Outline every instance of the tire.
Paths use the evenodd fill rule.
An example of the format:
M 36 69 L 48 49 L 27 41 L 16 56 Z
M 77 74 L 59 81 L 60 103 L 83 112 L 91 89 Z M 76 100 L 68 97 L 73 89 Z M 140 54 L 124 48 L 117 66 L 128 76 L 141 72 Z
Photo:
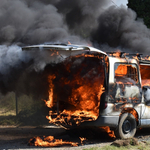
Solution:
M 123 115 L 122 113 L 117 129 L 115 130 L 115 134 L 117 138 L 126 139 L 134 137 L 134 136 L 136 132 L 136 126 L 137 128 L 136 120 L 132 114 L 128 113 L 124 113 Z

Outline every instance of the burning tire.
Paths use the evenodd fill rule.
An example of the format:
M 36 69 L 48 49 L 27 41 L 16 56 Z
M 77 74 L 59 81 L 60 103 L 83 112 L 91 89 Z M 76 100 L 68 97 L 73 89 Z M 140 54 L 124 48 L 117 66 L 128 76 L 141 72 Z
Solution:
M 131 138 L 135 135 L 136 131 L 136 126 L 137 128 L 136 121 L 136 120 L 132 114 L 128 113 L 123 113 L 125 114 L 122 114 L 117 128 L 115 132 L 116 137 L 119 138 L 124 139 Z

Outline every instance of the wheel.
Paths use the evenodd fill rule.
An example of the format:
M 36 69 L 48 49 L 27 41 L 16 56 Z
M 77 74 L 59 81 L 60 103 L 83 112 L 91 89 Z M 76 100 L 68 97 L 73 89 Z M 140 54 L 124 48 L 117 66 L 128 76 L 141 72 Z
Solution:
M 135 135 L 136 131 L 136 126 L 137 128 L 136 121 L 136 120 L 132 114 L 128 113 L 124 113 L 123 115 L 122 113 L 117 129 L 115 130 L 115 134 L 117 138 L 126 139 L 131 138 Z

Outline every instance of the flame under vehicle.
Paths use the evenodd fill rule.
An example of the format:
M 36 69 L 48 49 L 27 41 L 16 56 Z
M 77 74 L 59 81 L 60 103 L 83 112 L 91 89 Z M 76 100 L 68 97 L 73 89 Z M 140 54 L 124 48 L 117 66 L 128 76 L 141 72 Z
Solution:
M 55 44 L 53 45 L 38 45 L 23 47 L 22 49 L 26 51 L 36 51 L 48 52 L 47 54 L 51 62 L 46 66 L 48 75 L 47 77 L 49 85 L 48 94 L 49 99 L 45 101 L 46 104 L 50 109 L 48 118 L 50 123 L 53 123 L 68 128 L 79 126 L 96 126 L 101 127 L 108 126 L 114 130 L 116 137 L 124 139 L 133 137 L 135 135 L 137 128 L 149 127 L 150 125 L 150 61 L 140 58 L 140 55 L 137 56 L 120 52 L 116 53 L 106 53 L 100 50 L 91 47 L 79 45 L 71 45 Z

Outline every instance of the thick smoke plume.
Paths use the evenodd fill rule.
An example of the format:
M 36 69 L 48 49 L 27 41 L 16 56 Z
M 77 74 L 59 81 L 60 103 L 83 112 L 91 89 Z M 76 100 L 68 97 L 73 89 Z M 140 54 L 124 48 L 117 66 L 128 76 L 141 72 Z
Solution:
M 103 45 L 109 45 L 109 47 L 120 47 L 123 49 L 128 49 L 130 52 L 135 53 L 141 53 L 146 54 L 150 51 L 149 46 L 150 48 L 150 30 L 146 27 L 142 21 L 143 20 L 136 21 L 136 13 L 130 9 L 128 9 L 124 7 L 119 7 L 111 6 L 99 16 L 98 20 L 99 24 L 98 26 L 93 33 L 92 37 L 92 41 L 95 42 L 97 42 L 100 46 Z
M 72 0 L 68 1 L 66 0 L 56 1 L 52 0 L 50 1 L 44 0 L 46 1 L 35 0 L 31 1 L 27 0 L 16 0 L 12 1 L 8 0 L 6 1 L 2 1 L 0 5 L 0 17 L 1 21 L 0 30 L 1 34 L 0 35 L 0 43 L 3 44 L 21 43 L 24 44 L 40 44 L 46 42 L 65 42 L 69 40 L 73 42 L 79 43 L 80 39 L 80 34 L 85 34 L 89 35 L 89 28 L 90 32 L 95 26 L 97 21 L 97 18 L 104 8 L 104 5 L 108 3 L 109 0 L 103 0 L 95 2 L 91 0 L 86 1 L 80 0 Z
M 100 48 L 105 51 L 112 49 L 114 50 L 119 47 L 122 50 L 143 53 L 147 54 L 149 52 L 150 42 L 150 32 L 141 20 L 137 21 L 135 12 L 122 6 L 121 7 L 113 6 L 110 0 L 99 0 L 95 1 L 91 0 L 34 0 L 6 0 L 0 2 L 0 18 L 1 22 L 0 27 L 0 81 L 0 91 L 5 94 L 9 91 L 21 90 L 27 93 L 33 89 L 39 93 L 41 90 L 42 80 L 46 79 L 42 72 L 49 62 L 49 58 L 42 51 L 37 53 L 31 52 L 26 53 L 21 50 L 21 46 L 38 44 L 49 43 L 66 43 L 69 41 L 74 44 L 91 44 L 96 47 Z M 25 91 L 23 85 L 27 85 L 27 87 L 33 87 L 32 89 L 28 88 Z M 37 85 L 37 81 L 39 81 L 39 88 Z

